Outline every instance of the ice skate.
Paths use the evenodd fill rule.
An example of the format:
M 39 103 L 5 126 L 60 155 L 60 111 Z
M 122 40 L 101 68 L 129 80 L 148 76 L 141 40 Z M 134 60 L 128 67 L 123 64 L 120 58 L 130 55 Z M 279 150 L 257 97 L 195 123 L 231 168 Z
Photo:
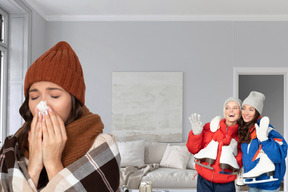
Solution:
M 251 170 L 243 175 L 244 179 L 245 179 L 244 183 L 246 184 L 261 183 L 266 182 L 270 182 L 278 180 L 278 179 L 273 177 L 275 169 L 275 165 L 274 164 L 265 153 L 262 149 L 261 149 L 258 155 L 258 159 L 259 157 L 260 159 L 257 165 Z M 260 180 L 256 180 L 256 178 L 262 174 L 266 174 L 271 177 L 268 179 Z M 252 181 L 250 180 L 246 180 L 248 179 L 252 179 Z
M 218 146 L 219 143 L 216 141 L 212 140 L 205 148 L 201 149 L 198 153 L 194 155 L 195 159 L 195 163 L 203 167 L 205 167 L 209 169 L 213 170 L 213 167 L 212 169 L 211 164 L 214 164 L 215 161 L 217 156 Z M 210 165 L 205 165 L 200 162 L 206 162 Z
M 223 170 L 218 173 L 225 174 L 231 174 L 235 175 L 237 174 L 237 170 L 240 168 L 237 161 L 235 157 L 237 154 L 237 141 L 234 139 L 233 138 L 228 146 L 222 146 L 222 150 L 220 158 L 220 168 Z M 232 170 L 232 172 L 228 172 L 224 170 L 227 169 Z
M 244 186 L 245 185 L 244 180 L 244 176 L 243 178 L 244 171 L 242 167 L 237 174 L 237 178 L 236 178 L 235 182 L 237 186 Z

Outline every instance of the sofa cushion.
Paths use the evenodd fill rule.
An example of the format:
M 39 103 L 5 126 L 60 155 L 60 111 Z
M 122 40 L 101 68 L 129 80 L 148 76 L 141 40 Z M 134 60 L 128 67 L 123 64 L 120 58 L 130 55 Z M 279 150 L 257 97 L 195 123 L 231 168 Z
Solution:
M 178 188 L 196 188 L 197 180 L 197 171 L 195 170 L 190 169 L 184 170 L 180 169 L 168 168 L 159 168 L 147 173 L 142 179 L 142 181 L 152 181 L 152 183 L 153 189 L 162 188 L 160 189 L 167 188 L 165 189 L 172 188 Z
M 140 166 L 144 165 L 144 146 L 145 148 L 144 140 L 139 140 L 137 141 L 118 142 L 117 142 L 119 150 L 121 157 L 121 167 L 124 167 L 129 165 L 134 166 Z
M 188 161 L 191 155 L 189 151 L 187 149 L 185 145 L 173 145 L 169 144 L 167 147 L 160 163 L 160 166 L 165 167 L 182 169 L 186 169 Z
M 145 164 L 158 163 L 160 164 L 160 162 L 162 159 L 164 153 L 168 144 L 169 143 L 154 142 L 146 141 L 145 144 Z

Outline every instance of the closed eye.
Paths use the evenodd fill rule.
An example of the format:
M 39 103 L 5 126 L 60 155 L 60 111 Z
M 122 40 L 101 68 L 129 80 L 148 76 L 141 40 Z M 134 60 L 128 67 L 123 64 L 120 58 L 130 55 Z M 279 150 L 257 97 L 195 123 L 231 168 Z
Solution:
M 39 98 L 40 97 L 31 97 L 31 100 L 35 100 Z

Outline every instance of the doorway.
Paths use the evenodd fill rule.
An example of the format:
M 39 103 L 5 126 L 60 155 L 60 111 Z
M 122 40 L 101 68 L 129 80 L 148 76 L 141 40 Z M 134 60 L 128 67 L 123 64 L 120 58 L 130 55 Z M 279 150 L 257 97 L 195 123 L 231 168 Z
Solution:
M 284 111 L 284 75 L 239 75 L 239 99 L 244 100 L 248 96 L 251 91 L 257 91 L 263 93 L 265 96 L 264 106 L 262 116 L 268 116 L 270 120 L 271 124 L 275 129 L 277 131 L 282 135 L 284 135 L 284 115 L 283 117 Z
M 285 139 L 287 143 L 288 139 L 288 132 L 286 128 L 287 124 L 288 108 L 287 104 L 288 100 L 288 87 L 287 89 L 288 81 L 288 68 L 234 68 L 234 96 L 238 97 L 242 100 L 246 98 L 249 95 L 250 91 L 258 91 L 263 93 L 266 97 L 265 102 L 264 100 L 263 116 L 268 116 L 272 125 L 273 125 L 277 132 L 279 132 Z M 288 191 L 287 170 L 284 177 L 282 186 L 280 191 Z M 286 156 L 286 166 L 288 165 L 288 161 Z

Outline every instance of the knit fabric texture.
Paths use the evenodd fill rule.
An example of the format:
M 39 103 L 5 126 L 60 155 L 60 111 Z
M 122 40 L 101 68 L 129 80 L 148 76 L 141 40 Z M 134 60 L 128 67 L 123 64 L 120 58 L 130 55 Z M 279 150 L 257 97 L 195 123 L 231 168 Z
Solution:
M 232 101 L 236 102 L 239 106 L 240 109 L 242 105 L 242 101 L 239 99 L 235 97 L 231 97 L 227 98 L 224 102 L 223 107 L 223 113 L 225 118 L 225 112 L 226 104 L 231 101 Z
M 82 157 L 86 154 L 91 147 L 95 140 L 97 136 L 101 133 L 103 133 L 104 126 L 99 115 L 91 113 L 88 108 L 84 105 L 82 108 L 83 108 L 83 115 L 78 119 L 74 121 L 66 126 L 67 136 L 67 141 L 65 145 L 65 147 L 62 154 L 62 161 L 64 166 L 66 167 Z
M 55 45 L 38 58 L 29 68 L 26 74 L 25 78 L 24 87 L 24 93 L 26 98 L 27 96 L 28 90 L 33 83 L 41 81 L 47 81 L 52 82 L 60 86 L 65 90 L 77 98 L 81 102 L 82 106 L 85 104 L 85 88 L 86 90 L 82 68 L 77 55 L 68 43 L 63 40 Z
M 242 106 L 247 105 L 249 105 L 253 107 L 261 114 L 262 114 L 264 104 L 265 96 L 264 94 L 256 91 L 251 91 L 249 95 L 243 102 Z

